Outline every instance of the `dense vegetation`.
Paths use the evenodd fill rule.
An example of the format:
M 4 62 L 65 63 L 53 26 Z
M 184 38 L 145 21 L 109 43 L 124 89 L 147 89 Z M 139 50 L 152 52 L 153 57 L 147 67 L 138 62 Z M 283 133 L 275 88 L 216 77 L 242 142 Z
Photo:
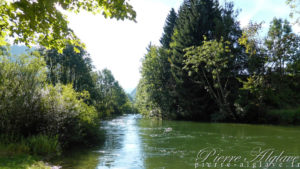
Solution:
M 267 34 L 263 39 L 259 34 L 262 24 L 250 23 L 248 27 L 241 29 L 237 17 L 238 13 L 233 10 L 233 3 L 227 3 L 223 6 L 219 5 L 218 1 L 212 0 L 185 0 L 177 13 L 172 9 L 167 17 L 161 42 L 161 46 L 150 45 L 142 63 L 142 77 L 137 88 L 136 105 L 140 112 L 145 115 L 159 117 L 164 119 L 210 121 L 235 122 L 300 124 L 299 104 L 300 98 L 300 52 L 299 46 L 300 42 L 299 36 L 293 32 L 291 24 L 286 20 L 274 17 Z M 288 2 L 292 4 L 293 0 Z
M 13 155 L 13 159 L 18 160 L 25 160 L 29 156 L 22 156 L 22 154 L 30 154 L 50 158 L 58 155 L 64 150 L 71 148 L 76 145 L 85 146 L 89 146 L 97 144 L 102 138 L 99 128 L 101 118 L 129 113 L 134 111 L 132 104 L 124 91 L 115 79 L 110 71 L 106 69 L 98 72 L 94 72 L 91 60 L 86 52 L 82 48 L 77 47 L 83 51 L 79 53 L 74 52 L 73 47 L 69 46 L 60 54 L 55 50 L 48 50 L 42 49 L 17 56 L 11 56 L 8 47 L 1 47 L 0 64 L 0 138 L 0 158 Z M 8 161 L 4 159 L 3 163 L 9 165 Z
M 47 1 L 36 1 L 26 0 L 18 1 L 0 0 L 0 123 L 0 168 L 48 168 L 44 162 L 37 162 L 42 155 L 44 160 L 59 155 L 62 151 L 75 146 L 91 146 L 103 139 L 99 129 L 100 120 L 105 117 L 120 115 L 124 113 L 130 113 L 134 110 L 131 102 L 122 88 L 109 70 L 95 71 L 88 53 L 85 50 L 85 45 L 78 39 L 73 30 L 69 28 L 67 18 L 60 9 L 78 13 L 84 11 L 103 14 L 105 18 L 127 19 L 135 21 L 136 14 L 131 5 L 124 1 L 115 0 L 109 1 L 65 1 L 61 0 Z M 21 50 L 16 52 L 19 56 L 12 55 L 7 38 L 11 38 L 16 43 L 22 43 L 29 47 L 34 45 L 36 49 L 30 49 L 27 53 Z M 41 46 L 38 50 L 36 45 Z
M 93 72 L 91 61 L 84 49 L 79 53 L 74 52 L 73 47 L 69 46 L 60 54 L 55 50 L 49 50 L 41 49 L 40 52 L 36 51 L 16 57 L 10 56 L 6 47 L 2 47 L 2 51 L 0 57 L 0 77 L 1 81 L 0 86 L 0 96 L 1 100 L 0 107 L 0 131 L 1 135 L 10 137 L 15 141 L 42 134 L 52 138 L 57 138 L 59 142 L 56 146 L 68 147 L 74 144 L 84 144 L 89 145 L 96 142 L 99 138 L 99 121 L 101 117 L 115 115 L 120 115 L 124 113 L 130 113 L 132 109 L 131 104 L 127 96 L 109 70 L 105 69 L 99 72 Z

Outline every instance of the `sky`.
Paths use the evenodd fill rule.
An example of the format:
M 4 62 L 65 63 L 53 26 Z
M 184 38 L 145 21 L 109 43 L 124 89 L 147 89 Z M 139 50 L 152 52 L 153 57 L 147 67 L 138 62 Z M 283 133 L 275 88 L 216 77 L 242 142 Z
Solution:
M 141 60 L 146 52 L 146 47 L 151 43 L 159 46 L 159 40 L 162 34 L 165 20 L 171 8 L 178 9 L 182 2 L 182 0 L 130 0 L 129 2 L 137 13 L 137 23 L 130 21 L 117 21 L 114 19 L 106 19 L 101 15 L 95 15 L 83 12 L 78 14 L 67 13 L 70 27 L 74 30 L 75 34 L 86 44 L 87 50 L 89 52 L 96 70 L 100 70 L 107 68 L 111 70 L 115 78 L 128 93 L 136 87 L 140 78 Z M 242 27 L 246 26 L 250 20 L 257 22 L 265 21 L 264 28 L 266 31 L 270 21 L 275 17 L 285 18 L 289 19 L 289 7 L 285 4 L 285 0 L 234 0 L 235 8 L 241 11 L 238 18 Z M 299 33 L 300 31 L 299 27 L 294 26 L 294 31 Z M 219 4 L 223 5 L 225 0 L 221 0 Z

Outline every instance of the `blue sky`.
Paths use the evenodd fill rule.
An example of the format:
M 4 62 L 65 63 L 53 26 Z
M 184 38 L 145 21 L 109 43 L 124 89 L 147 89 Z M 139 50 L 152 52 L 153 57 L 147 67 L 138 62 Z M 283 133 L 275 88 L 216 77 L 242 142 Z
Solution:
M 124 89 L 129 92 L 137 86 L 140 76 L 141 59 L 144 55 L 146 51 L 146 48 L 150 42 L 159 45 L 159 38 L 161 37 L 166 16 L 172 7 L 178 9 L 182 1 L 183 0 L 132 0 L 128 2 L 132 4 L 137 13 L 137 23 L 130 21 L 120 21 L 105 19 L 99 15 L 95 16 L 87 13 L 73 14 L 68 14 L 70 26 L 78 36 L 87 46 L 87 50 L 91 55 L 94 64 L 98 70 L 105 68 L 110 69 L 115 77 Z M 267 30 L 269 23 L 273 17 L 289 18 L 289 7 L 285 4 L 285 0 L 234 0 L 236 8 L 241 10 L 238 20 L 239 19 L 242 27 L 246 26 L 249 21 L 252 20 L 258 22 L 265 21 L 264 29 Z M 300 31 L 299 27 L 294 26 L 296 32 Z M 220 4 L 224 4 L 224 0 L 220 0 Z

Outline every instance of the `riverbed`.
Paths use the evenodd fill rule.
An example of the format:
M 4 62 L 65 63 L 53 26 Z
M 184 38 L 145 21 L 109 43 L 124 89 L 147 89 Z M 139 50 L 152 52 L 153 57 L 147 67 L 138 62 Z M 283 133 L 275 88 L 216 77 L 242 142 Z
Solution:
M 287 169 L 296 168 L 300 168 L 300 126 L 282 126 L 260 125 L 236 124 L 208 123 L 203 123 L 180 121 L 165 121 L 142 118 L 140 115 L 125 115 L 110 120 L 102 121 L 101 128 L 105 133 L 105 141 L 97 148 L 86 150 L 76 150 L 65 155 L 56 163 L 64 169 L 107 169 L 111 168 L 116 169 L 176 169 L 201 168 L 205 169 L 236 168 L 282 168 Z

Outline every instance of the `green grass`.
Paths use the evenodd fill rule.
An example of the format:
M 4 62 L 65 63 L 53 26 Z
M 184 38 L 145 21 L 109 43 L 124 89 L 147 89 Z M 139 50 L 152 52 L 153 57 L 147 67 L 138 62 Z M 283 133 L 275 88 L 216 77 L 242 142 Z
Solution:
M 40 160 L 44 159 L 48 159 L 52 157 L 60 154 L 61 150 L 58 141 L 58 137 L 50 137 L 43 135 L 32 136 L 27 138 L 18 137 L 10 135 L 0 135 L 0 169 L 52 169 Z
M 37 155 L 46 156 L 55 156 L 60 154 L 61 150 L 60 145 L 58 141 L 58 137 L 49 137 L 45 135 L 41 135 L 33 136 L 26 138 L 16 136 L 8 135 L 1 135 L 0 138 L 0 149 L 2 150 L 2 154 L 0 151 L 0 155 L 6 153 L 6 155 L 27 154 Z
M 4 156 L 0 156 L 0 169 L 51 169 L 51 167 L 47 166 L 44 162 L 40 161 L 40 158 L 38 157 L 24 154 L 22 155 Z M 1 148 L 0 150 L 1 152 Z

